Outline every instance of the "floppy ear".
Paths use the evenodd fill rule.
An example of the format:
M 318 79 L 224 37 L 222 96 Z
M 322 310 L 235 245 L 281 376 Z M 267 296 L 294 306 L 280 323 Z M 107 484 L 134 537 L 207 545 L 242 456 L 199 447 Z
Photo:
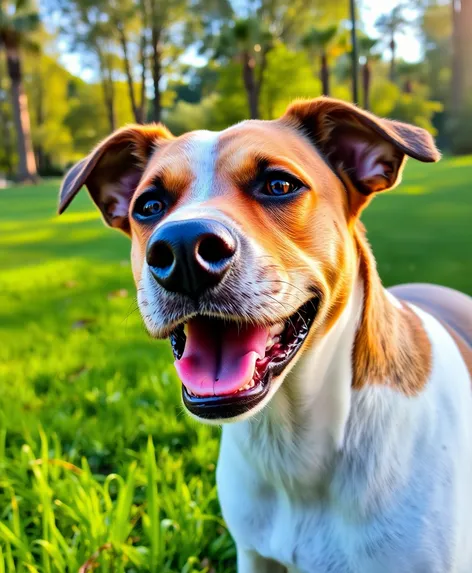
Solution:
M 289 106 L 283 119 L 303 130 L 331 166 L 336 171 L 348 188 L 351 212 L 356 215 L 368 202 L 373 193 L 391 189 L 400 182 L 406 155 L 423 162 L 437 162 L 441 157 L 430 134 L 424 129 L 396 121 L 379 118 L 346 102 L 329 98 L 321 97 L 316 99 L 298 101 Z
M 61 184 L 58 212 L 63 213 L 83 185 L 86 186 L 93 200 L 102 213 L 104 220 L 109 226 L 117 228 L 128 234 L 130 230 L 128 216 L 128 209 L 131 198 L 140 180 L 146 165 L 150 157 L 159 144 L 160 140 L 169 139 L 173 137 L 164 126 L 158 124 L 148 126 L 132 125 L 116 131 L 101 143 L 84 159 L 71 168 Z

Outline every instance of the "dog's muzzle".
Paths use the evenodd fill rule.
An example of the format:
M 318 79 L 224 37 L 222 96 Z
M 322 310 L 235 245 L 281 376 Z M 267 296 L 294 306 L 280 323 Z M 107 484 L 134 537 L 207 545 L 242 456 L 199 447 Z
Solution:
M 238 250 L 238 242 L 236 237 L 229 228 L 219 221 L 208 219 L 169 222 L 158 228 L 149 240 L 146 253 L 146 258 L 151 273 L 155 279 L 166 291 L 183 294 L 195 299 L 208 289 L 217 285 L 223 278 L 237 258 Z
M 182 384 L 183 401 L 188 410 L 200 418 L 218 420 L 235 418 L 255 408 L 269 394 L 272 379 L 278 377 L 291 362 L 305 341 L 318 309 L 319 298 L 310 298 L 297 309 L 290 305 L 291 314 L 281 313 L 285 306 L 280 302 L 272 312 L 262 301 L 278 302 L 273 296 L 258 300 L 258 295 L 278 280 L 264 279 L 263 268 L 254 264 L 255 256 L 246 238 L 228 225 L 215 219 L 204 218 L 169 222 L 157 228 L 149 240 L 146 253 L 150 274 L 161 290 L 160 309 L 181 309 L 171 321 L 172 327 L 168 334 L 176 358 L 175 366 Z

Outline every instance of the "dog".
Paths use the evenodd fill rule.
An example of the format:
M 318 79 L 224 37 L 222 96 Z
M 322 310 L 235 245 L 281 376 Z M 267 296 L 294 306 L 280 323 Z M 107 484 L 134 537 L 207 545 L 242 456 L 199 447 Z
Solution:
M 131 259 L 140 310 L 150 335 L 171 340 L 185 408 L 198 421 L 224 425 L 216 479 L 223 515 L 236 542 L 238 573 L 470 573 L 472 569 L 472 298 L 441 286 L 414 284 L 384 290 L 359 216 L 375 195 L 398 185 L 407 156 L 423 162 L 436 162 L 441 157 L 430 134 L 421 128 L 377 117 L 348 103 L 324 97 L 293 102 L 281 118 L 271 121 L 247 120 L 220 132 L 196 131 L 175 138 L 163 125 L 128 126 L 112 134 L 66 174 L 60 193 L 59 213 L 63 212 L 84 184 L 107 224 L 131 237 Z

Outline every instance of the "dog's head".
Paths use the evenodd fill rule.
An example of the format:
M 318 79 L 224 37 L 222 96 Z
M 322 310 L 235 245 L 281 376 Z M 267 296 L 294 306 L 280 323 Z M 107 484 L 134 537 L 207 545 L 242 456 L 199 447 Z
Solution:
M 127 127 L 111 135 L 66 175 L 61 191 L 59 212 L 63 211 L 84 184 L 108 224 L 125 232 L 132 239 L 132 268 L 138 291 L 138 304 L 149 332 L 157 338 L 170 338 L 176 360 L 175 365 L 183 386 L 183 401 L 188 410 L 199 418 L 219 421 L 237 419 L 259 410 L 270 400 L 303 349 L 323 337 L 335 323 L 349 297 L 357 271 L 357 256 L 353 234 L 359 214 L 375 193 L 393 188 L 399 181 L 406 156 L 430 163 L 440 157 L 429 134 L 420 128 L 378 118 L 344 102 L 321 98 L 293 103 L 282 118 L 275 121 L 247 121 L 218 133 L 197 131 L 175 138 L 162 125 Z

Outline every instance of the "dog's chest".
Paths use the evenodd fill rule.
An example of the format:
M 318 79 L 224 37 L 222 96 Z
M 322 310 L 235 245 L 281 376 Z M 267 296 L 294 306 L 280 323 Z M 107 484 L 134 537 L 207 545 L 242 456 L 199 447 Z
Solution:
M 253 551 L 264 557 L 285 565 L 289 573 L 380 573 L 419 573 L 441 573 L 452 570 L 446 565 L 445 557 L 433 554 L 426 556 L 420 547 L 419 531 L 418 526 L 402 516 L 402 507 L 393 515 L 379 515 L 370 520 L 359 520 L 357 516 L 349 514 L 349 509 L 340 502 L 326 499 L 322 488 L 302 497 L 295 492 L 291 495 L 260 482 L 242 480 L 235 477 L 235 481 L 219 479 L 219 494 L 224 516 L 238 547 Z M 440 543 L 441 538 L 439 534 L 434 541 Z
M 260 466 L 255 458 L 248 459 L 248 453 L 237 449 L 224 435 L 217 474 L 219 497 L 224 517 L 239 548 L 252 551 L 285 565 L 290 573 L 399 573 L 423 573 L 443 573 L 451 570 L 448 566 L 448 554 L 439 555 L 434 551 L 424 551 L 422 535 L 426 533 L 423 521 L 425 506 L 431 502 L 417 486 L 405 490 L 386 511 L 375 511 L 368 518 L 359 511 L 359 503 L 369 506 L 377 504 L 367 484 L 370 472 L 365 468 L 347 461 L 340 471 L 327 474 L 322 465 L 312 466 L 310 471 L 315 478 L 310 482 L 288 485 L 287 480 L 290 476 L 283 464 L 267 466 L 267 460 L 275 458 L 272 451 L 259 454 Z M 428 528 L 427 536 L 433 548 L 444 546 L 444 532 L 449 526 L 446 510 L 441 512 L 443 522 Z M 261 472 L 261 466 L 269 467 L 268 472 Z

